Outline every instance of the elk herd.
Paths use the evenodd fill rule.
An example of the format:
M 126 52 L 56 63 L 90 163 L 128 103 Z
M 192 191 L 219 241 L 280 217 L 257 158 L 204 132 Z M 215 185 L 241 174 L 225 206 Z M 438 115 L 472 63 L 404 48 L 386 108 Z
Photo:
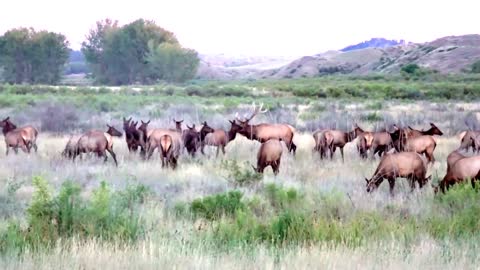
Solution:
M 225 155 L 225 147 L 239 134 L 250 140 L 255 140 L 261 143 L 257 156 L 257 166 L 253 168 L 261 174 L 270 165 L 275 175 L 279 173 L 284 143 L 288 152 L 295 155 L 297 147 L 293 141 L 296 129 L 289 124 L 249 123 L 257 114 L 266 112 L 261 105 L 257 107 L 254 103 L 252 114 L 241 117 L 237 113 L 234 120 L 230 120 L 230 130 L 214 129 L 205 121 L 199 127 L 186 125 L 186 129 L 182 128 L 183 120 L 173 119 L 176 128 L 151 128 L 147 122 L 123 118 L 123 129 L 128 150 L 131 154 L 138 153 L 142 159 L 149 160 L 157 150 L 163 167 L 175 169 L 180 155 L 185 152 L 192 157 L 196 155 L 198 150 L 203 154 L 206 146 L 216 147 L 216 157 L 221 152 Z M 426 185 L 431 176 L 427 176 L 427 168 L 435 162 L 434 151 L 437 145 L 436 136 L 442 136 L 443 132 L 431 122 L 429 130 L 417 130 L 409 126 L 403 129 L 394 124 L 390 131 L 365 131 L 355 123 L 350 131 L 327 129 L 317 130 L 312 134 L 315 142 L 314 152 L 318 152 L 320 159 L 332 158 L 338 147 L 343 161 L 345 145 L 356 140 L 356 149 L 362 159 L 379 157 L 380 161 L 372 177 L 366 180 L 366 192 L 374 191 L 386 178 L 390 187 L 390 193 L 393 194 L 396 178 L 400 177 L 408 179 L 412 191 L 417 183 L 420 188 Z M 466 156 L 462 153 L 472 148 L 474 153 L 480 152 L 480 131 L 466 131 L 461 134 L 460 147 L 447 156 L 447 171 L 443 179 L 434 188 L 435 192 L 444 192 L 453 185 L 469 179 L 474 186 L 475 180 L 480 179 L 480 155 Z M 83 134 L 71 135 L 62 153 L 62 157 L 74 160 L 84 154 L 93 153 L 107 161 L 107 152 L 118 167 L 117 157 L 113 149 L 113 137 L 122 137 L 122 132 L 107 124 L 107 131 L 91 130 Z M 7 117 L 0 122 L 6 145 L 6 155 L 12 148 L 16 154 L 19 148 L 29 154 L 32 148 L 37 151 L 38 130 L 31 126 L 18 127 Z

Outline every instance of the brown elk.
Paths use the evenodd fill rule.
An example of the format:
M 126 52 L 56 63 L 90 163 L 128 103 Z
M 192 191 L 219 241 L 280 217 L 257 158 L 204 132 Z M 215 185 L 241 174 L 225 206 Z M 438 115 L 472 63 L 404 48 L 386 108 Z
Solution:
M 97 153 L 98 157 L 104 157 L 104 162 L 107 162 L 107 157 L 106 152 L 109 152 L 112 157 L 114 161 L 116 166 L 118 166 L 116 155 L 113 150 L 113 137 L 111 136 L 121 137 L 122 133 L 113 127 L 107 124 L 108 130 L 105 132 L 96 130 L 92 130 L 82 135 L 78 141 L 76 150 L 73 156 L 73 160 L 75 160 L 77 156 L 81 155 L 83 153 Z
M 78 141 L 82 135 L 71 135 L 62 153 L 62 156 L 66 158 L 73 158 L 77 149 Z
M 354 130 L 350 132 L 345 132 L 338 130 L 326 130 L 316 134 L 319 140 L 318 145 L 318 149 L 319 147 L 320 151 L 321 158 L 326 155 L 326 150 L 330 151 L 330 158 L 332 159 L 337 147 L 339 148 L 341 153 L 342 159 L 344 162 L 344 153 L 343 149 L 346 144 L 352 141 L 356 138 L 356 131 Z
M 2 131 L 4 135 L 6 146 L 6 155 L 10 154 L 9 153 L 9 149 L 12 148 L 17 155 L 18 150 L 19 146 L 24 152 L 30 152 L 30 148 L 28 148 L 28 144 L 27 139 L 24 133 L 13 125 L 12 125 L 8 122 L 2 122 L 4 121 L 0 122 L 0 127 L 2 127 Z
M 253 107 L 253 112 L 249 117 L 245 117 L 243 120 L 239 119 L 237 112 L 236 119 L 239 123 L 242 129 L 237 132 L 251 140 L 256 140 L 262 143 L 270 139 L 276 139 L 284 141 L 289 151 L 295 154 L 296 146 L 293 142 L 293 137 L 295 132 L 295 128 L 290 125 L 286 124 L 271 124 L 261 123 L 263 124 L 250 125 L 249 121 L 253 118 L 259 113 L 265 113 L 268 109 L 262 110 L 263 104 L 260 105 L 260 107 L 256 107 L 254 102 Z
M 25 126 L 17 128 L 17 126 L 10 121 L 10 117 L 7 117 L 0 122 L 0 127 L 5 128 L 3 127 L 7 127 L 11 131 L 18 129 L 19 131 L 14 133 L 17 134 L 21 134 L 20 136 L 22 137 L 25 142 L 26 147 L 28 153 L 33 146 L 34 149 L 36 153 L 38 149 L 36 141 L 38 136 L 38 132 L 37 129 L 30 125 Z M 6 134 L 4 131 L 4 135 Z M 13 136 L 13 133 L 12 135 L 9 136 Z M 15 135 L 18 136 L 20 135 Z M 8 151 L 8 146 L 7 149 Z
M 436 194 L 439 188 L 443 193 L 456 183 L 459 183 L 469 179 L 474 188 L 475 181 L 480 179 L 480 156 L 465 157 L 457 151 L 453 151 L 449 156 L 450 161 L 447 158 L 447 172 L 443 179 L 440 182 L 438 187 L 433 186 Z
M 174 130 L 179 132 L 181 133 L 183 131 L 182 126 L 183 121 L 184 121 L 183 119 L 178 121 L 175 119 L 173 119 L 173 120 L 175 124 L 175 128 Z
M 217 147 L 216 153 L 216 157 L 218 157 L 220 150 L 225 154 L 225 148 L 228 142 L 234 139 L 238 131 L 241 130 L 241 126 L 238 126 L 237 132 L 228 133 L 222 129 L 214 129 L 209 126 L 205 121 L 200 132 L 201 149 L 201 153 L 204 154 L 204 147 L 208 145 L 209 146 L 213 146 Z M 235 124 L 234 122 L 230 121 L 232 128 Z M 232 136 L 229 135 L 232 134 Z
M 160 147 L 162 135 L 167 135 L 171 136 L 172 142 L 171 157 L 177 160 L 183 148 L 183 144 L 182 135 L 180 132 L 169 129 L 155 129 L 146 131 L 146 125 L 143 129 L 143 124 L 149 124 L 142 121 L 141 129 L 147 132 L 146 155 L 146 159 L 150 159 L 155 149 L 158 148 L 160 153 L 161 151 Z
M 125 132 L 125 137 L 127 145 L 129 152 L 135 152 L 139 149 L 137 148 L 142 146 L 142 144 L 140 141 L 140 133 L 137 129 L 137 126 L 138 122 L 130 121 L 133 119 L 131 118 L 127 119 L 123 117 L 123 128 Z
M 279 172 L 279 170 L 283 148 L 281 142 L 277 139 L 271 139 L 262 143 L 258 152 L 257 157 L 257 166 L 256 168 L 252 166 L 256 172 L 262 173 L 266 167 L 271 166 L 274 174 L 277 175 Z
M 357 125 L 355 123 L 355 130 L 357 133 L 358 141 L 357 148 L 362 158 L 367 158 L 367 151 L 371 149 L 372 153 L 373 158 L 377 153 L 380 158 L 382 156 L 393 148 L 393 142 L 391 133 L 385 130 L 374 132 L 366 132 Z
M 435 135 L 439 135 L 439 136 L 443 135 L 443 133 L 435 124 L 431 123 L 430 122 L 431 127 L 429 130 L 425 131 L 416 130 L 412 128 L 409 126 L 406 128 L 401 129 L 394 125 L 394 128 L 399 131 L 399 134 L 398 139 L 393 142 L 396 150 L 399 151 L 405 151 L 405 147 L 408 140 L 424 136 L 429 136 L 434 140 L 435 140 L 433 136 Z
M 459 149 L 460 150 L 465 150 L 468 152 L 471 147 L 472 149 L 472 151 L 475 152 L 479 152 L 480 148 L 480 145 L 476 144 L 476 142 L 475 138 L 479 135 L 480 135 L 480 131 L 466 131 L 462 137 L 461 135 L 461 143 Z
M 415 182 L 419 182 L 419 187 L 421 188 L 426 184 L 430 177 L 426 178 L 427 167 L 424 158 L 419 154 L 412 152 L 401 152 L 399 153 L 394 153 L 386 154 L 382 157 L 378 166 L 371 179 L 365 178 L 366 182 L 367 192 L 371 192 L 378 188 L 378 186 L 382 183 L 384 179 L 388 180 L 390 188 L 390 194 L 393 195 L 396 178 L 401 177 L 408 178 L 412 192 L 415 187 Z
M 172 138 L 173 137 L 167 134 L 165 134 L 160 137 L 160 145 L 159 149 L 161 157 L 162 165 L 162 167 L 168 166 L 170 165 L 172 169 L 175 169 L 177 165 L 177 160 L 178 156 L 175 155 L 173 147 L 174 147 L 174 143 Z

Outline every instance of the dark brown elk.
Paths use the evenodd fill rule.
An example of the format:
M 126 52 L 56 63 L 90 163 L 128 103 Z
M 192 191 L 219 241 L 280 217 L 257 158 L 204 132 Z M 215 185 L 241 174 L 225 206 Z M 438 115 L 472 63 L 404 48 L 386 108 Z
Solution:
M 271 139 L 262 143 L 258 152 L 257 157 L 257 168 L 254 167 L 255 171 L 259 173 L 263 173 L 266 167 L 271 166 L 274 174 L 277 175 L 279 172 L 279 170 L 283 148 L 281 142 L 277 139 Z
M 439 188 L 443 193 L 455 184 L 462 182 L 466 180 L 470 180 L 473 187 L 475 185 L 475 181 L 480 179 L 480 156 L 466 157 L 454 150 L 449 156 L 451 164 L 448 164 L 447 168 L 447 173 L 439 184 L 439 187 L 434 187 L 435 192 L 438 192 Z
M 100 157 L 104 157 L 104 162 L 108 161 L 106 153 L 107 151 L 112 157 L 114 161 L 116 166 L 118 166 L 116 155 L 113 150 L 113 137 L 111 136 L 121 137 L 122 133 L 113 127 L 108 125 L 107 124 L 108 130 L 105 132 L 96 130 L 92 130 L 82 135 L 78 141 L 76 150 L 73 157 L 73 161 L 75 158 L 83 153 L 96 153 Z
M 32 147 L 33 147 L 36 153 L 38 149 L 36 141 L 38 136 L 38 132 L 37 129 L 30 125 L 24 126 L 19 128 L 14 124 L 10 121 L 10 117 L 6 118 L 0 122 L 0 127 L 7 126 L 7 124 L 9 128 L 18 129 L 21 134 L 21 135 L 25 141 L 28 153 Z
M 66 158 L 73 158 L 77 149 L 78 141 L 82 135 L 71 135 L 62 153 L 62 156 Z
M 20 148 L 25 152 L 30 152 L 30 148 L 28 148 L 28 144 L 27 139 L 28 139 L 25 135 L 20 129 L 16 129 L 16 126 L 15 126 L 8 122 L 2 122 L 4 121 L 0 122 L 0 127 L 2 127 L 2 131 L 4 135 L 6 146 L 6 155 L 10 154 L 9 153 L 9 149 L 12 148 L 17 155 L 18 151 L 18 148 Z
M 125 132 L 125 137 L 127 145 L 129 152 L 135 152 L 137 151 L 139 146 L 140 146 L 140 135 L 137 129 L 137 126 L 138 122 L 130 121 L 133 119 L 131 118 L 127 119 L 123 117 L 123 129 Z
M 407 178 L 409 181 L 412 192 L 415 187 L 415 182 L 418 182 L 420 188 L 422 188 L 427 182 L 430 177 L 426 178 L 427 167 L 425 161 L 421 155 L 413 152 L 401 152 L 399 153 L 394 153 L 386 154 L 382 157 L 378 166 L 374 174 L 370 180 L 365 178 L 366 182 L 367 192 L 371 192 L 377 189 L 384 179 L 388 180 L 390 188 L 390 194 L 393 195 L 396 178 L 400 177 Z
M 170 166 L 173 169 L 175 169 L 177 165 L 177 160 L 178 156 L 175 156 L 173 146 L 174 148 L 174 143 L 172 138 L 169 134 L 165 134 L 160 137 L 160 147 L 159 147 L 161 158 L 162 163 L 162 167 Z
M 195 127 L 195 123 L 191 127 L 187 125 L 187 129 L 182 131 L 182 137 L 184 144 L 184 146 L 189 154 L 193 157 L 194 157 L 200 143 L 200 132 L 197 131 Z
M 263 104 L 258 107 L 256 107 L 254 102 L 253 107 L 253 112 L 250 116 L 240 120 L 237 112 L 236 119 L 239 123 L 242 128 L 238 133 L 246 137 L 251 140 L 256 140 L 262 143 L 268 140 L 272 139 L 276 139 L 284 141 L 289 151 L 295 154 L 296 146 L 293 142 L 293 137 L 295 132 L 295 128 L 290 125 L 286 124 L 269 124 L 265 123 L 253 125 L 249 125 L 249 121 L 253 118 L 259 113 L 264 113 L 268 110 L 262 110 Z
M 201 149 L 201 153 L 204 154 L 204 146 L 213 146 L 217 147 L 216 156 L 218 157 L 220 150 L 225 154 L 225 147 L 229 141 L 234 139 L 236 135 L 236 132 L 227 134 L 226 130 L 220 129 L 214 129 L 209 126 L 205 120 L 202 128 L 200 132 Z M 234 121 L 230 121 L 232 128 L 234 124 L 235 125 Z M 229 134 L 233 134 L 231 140 Z M 237 126 L 240 128 L 237 130 L 241 130 L 241 126 Z

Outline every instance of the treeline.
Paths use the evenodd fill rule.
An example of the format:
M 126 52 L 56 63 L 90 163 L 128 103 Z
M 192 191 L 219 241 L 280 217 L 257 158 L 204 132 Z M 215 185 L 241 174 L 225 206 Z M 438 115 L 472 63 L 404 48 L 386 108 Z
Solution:
M 174 34 L 162 28 L 151 21 L 140 19 L 123 26 L 119 26 L 118 22 L 107 19 L 96 23 L 96 27 L 90 31 L 82 45 L 81 52 L 70 50 L 68 41 L 64 35 L 46 31 L 38 32 L 31 28 L 23 28 L 13 29 L 0 36 L 0 79 L 11 84 L 55 84 L 59 82 L 63 74 L 80 73 L 89 72 L 89 76 L 98 84 L 121 85 L 138 83 L 143 84 L 151 84 L 159 81 L 176 82 L 182 82 L 194 78 L 199 62 L 197 51 L 184 48 L 180 45 Z

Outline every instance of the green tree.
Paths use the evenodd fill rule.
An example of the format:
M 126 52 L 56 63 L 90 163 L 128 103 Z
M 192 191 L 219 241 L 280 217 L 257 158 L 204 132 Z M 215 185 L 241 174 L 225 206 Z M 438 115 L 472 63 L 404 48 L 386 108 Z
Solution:
M 155 55 L 154 51 L 162 44 L 169 44 L 173 46 L 183 53 L 177 53 L 174 57 L 182 57 L 185 55 L 196 56 L 195 52 L 181 48 L 174 34 L 156 25 L 154 22 L 140 19 L 121 27 L 115 22 L 108 20 L 97 22 L 97 27 L 91 31 L 86 40 L 82 45 L 82 51 L 92 71 L 92 75 L 98 83 L 118 85 L 136 83 L 151 83 L 158 79 L 168 78 L 168 80 L 176 81 L 170 76 L 166 76 L 162 73 L 154 73 L 164 71 L 165 70 L 152 67 L 152 63 L 158 64 L 158 61 L 153 61 L 152 55 Z M 190 76 L 174 76 L 181 81 L 190 78 Z M 176 66 L 169 66 L 176 69 Z
M 195 75 L 198 67 L 199 61 L 197 52 L 190 49 L 185 49 L 176 44 L 166 43 L 162 43 L 155 48 L 153 44 L 149 44 L 149 52 L 147 56 L 147 61 L 150 67 L 150 75 L 153 80 L 162 80 L 174 82 L 181 82 L 192 79 Z
M 3 76 L 4 80 L 10 83 L 36 83 L 55 84 L 60 80 L 64 65 L 68 59 L 69 52 L 68 43 L 64 35 L 45 31 L 36 32 L 33 28 L 21 28 L 8 31 L 0 38 L 0 67 L 3 68 Z

